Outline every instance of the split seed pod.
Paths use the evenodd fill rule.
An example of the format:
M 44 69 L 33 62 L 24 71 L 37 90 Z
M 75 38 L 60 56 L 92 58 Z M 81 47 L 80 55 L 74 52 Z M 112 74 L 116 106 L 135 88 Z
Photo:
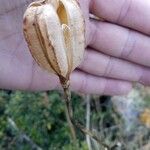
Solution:
M 36 62 L 43 68 L 48 71 L 54 73 L 65 80 L 69 80 L 70 73 L 81 63 L 84 54 L 85 44 L 85 26 L 83 17 L 79 6 L 76 0 L 40 0 L 30 4 L 26 11 L 24 15 L 23 27 L 24 35 L 31 53 Z
M 24 15 L 23 27 L 24 35 L 31 53 L 36 62 L 43 68 L 48 71 L 56 74 L 59 78 L 64 91 L 65 102 L 66 108 L 66 112 L 67 120 L 69 124 L 73 139 L 76 141 L 76 135 L 74 127 L 75 126 L 83 132 L 87 134 L 96 140 L 100 143 L 98 139 L 95 135 L 78 123 L 73 119 L 73 112 L 71 102 L 71 95 L 69 87 L 69 78 L 71 73 L 81 62 L 83 58 L 85 46 L 85 26 L 83 17 L 79 6 L 76 0 L 38 0 L 38 1 L 31 3 L 27 9 Z

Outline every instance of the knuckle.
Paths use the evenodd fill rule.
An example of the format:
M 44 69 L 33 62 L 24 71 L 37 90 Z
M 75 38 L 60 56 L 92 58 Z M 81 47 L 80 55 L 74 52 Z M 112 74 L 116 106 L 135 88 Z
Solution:
M 80 92 L 85 93 L 87 92 L 88 81 L 88 77 L 89 78 L 87 74 L 84 74 L 83 77 L 81 85 L 79 89 Z
M 120 8 L 120 12 L 117 18 L 116 22 L 120 24 L 122 22 L 123 22 L 128 15 L 132 6 L 132 0 L 124 0 L 124 4 L 123 2 L 121 9 Z
M 122 49 L 121 56 L 121 57 L 125 58 L 125 59 L 129 57 L 133 51 L 135 47 L 136 41 L 136 39 L 134 35 L 134 30 L 133 32 L 130 28 L 128 31 L 127 40 L 126 38 L 125 43 Z

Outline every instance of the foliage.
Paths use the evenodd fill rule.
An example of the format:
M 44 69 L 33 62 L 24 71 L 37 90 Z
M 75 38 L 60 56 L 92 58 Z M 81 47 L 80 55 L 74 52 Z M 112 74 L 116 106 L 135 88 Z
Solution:
M 70 143 L 70 135 L 66 121 L 64 110 L 64 105 L 62 101 L 62 97 L 61 94 L 54 91 L 49 94 L 45 93 L 32 93 L 16 91 L 9 94 L 7 92 L 1 91 L 0 94 L 0 110 L 1 114 L 0 119 L 1 120 L 0 125 L 0 142 L 1 148 L 8 149 L 11 147 L 11 149 L 20 149 L 20 144 L 22 140 L 17 134 L 24 134 L 28 136 L 32 139 L 33 143 L 44 149 L 57 149 L 61 148 L 71 150 L 73 146 Z M 18 129 L 20 133 L 15 133 L 10 125 L 8 125 L 7 118 L 11 118 L 15 122 Z M 30 149 L 28 148 L 33 145 L 27 145 L 26 140 L 21 149 Z M 77 99 L 81 97 L 73 97 L 74 104 L 78 107 L 79 103 L 77 103 Z M 84 110 L 78 109 L 78 114 Z M 80 144 L 85 147 L 81 140 Z M 8 141 L 10 143 L 8 146 Z
M 70 131 L 68 125 L 66 121 L 65 112 L 62 94 L 55 91 L 35 93 L 15 91 L 14 92 L 1 90 L 0 93 L 0 150 L 60 150 L 76 150 L 70 142 Z M 112 103 L 109 97 L 92 96 L 91 101 L 91 127 L 101 140 L 107 144 L 112 146 L 118 142 L 125 144 L 122 149 L 126 149 L 125 147 L 129 146 L 127 150 L 137 149 L 140 144 L 136 144 L 139 143 L 146 144 L 148 140 L 150 141 L 148 134 L 150 130 L 143 128 L 138 131 L 138 127 L 136 134 L 126 135 L 125 130 L 123 126 L 123 122 L 122 117 L 118 114 L 114 108 Z M 84 96 L 81 96 L 73 93 L 72 98 L 74 109 L 75 118 L 81 122 L 85 125 L 86 103 Z M 78 131 L 78 144 L 79 150 L 88 150 L 84 135 Z M 140 133 L 145 135 L 142 138 L 140 135 L 140 143 L 138 139 Z M 149 103 L 149 97 L 146 97 L 146 99 Z M 92 144 L 96 145 L 95 141 L 93 141 Z M 143 139 L 146 140 L 144 143 Z

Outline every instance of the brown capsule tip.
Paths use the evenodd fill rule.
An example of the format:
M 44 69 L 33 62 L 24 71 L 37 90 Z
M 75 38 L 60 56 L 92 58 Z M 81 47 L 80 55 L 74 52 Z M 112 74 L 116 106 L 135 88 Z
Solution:
M 22 31 L 27 32 L 27 29 L 25 28 L 22 29 L 24 30 Z
M 23 24 L 26 25 L 27 24 L 27 20 L 26 16 L 23 20 Z

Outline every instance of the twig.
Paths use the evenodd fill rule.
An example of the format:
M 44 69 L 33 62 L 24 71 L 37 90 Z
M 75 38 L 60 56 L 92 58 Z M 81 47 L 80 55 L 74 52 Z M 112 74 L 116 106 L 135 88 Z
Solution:
M 148 144 L 143 146 L 140 150 L 150 150 L 150 143 L 148 143 Z
M 30 144 L 32 147 L 32 149 L 41 150 L 43 149 L 37 145 L 37 144 L 32 141 L 33 140 L 29 138 L 31 137 L 29 137 L 24 133 L 21 132 L 14 121 L 10 118 L 8 118 L 8 122 L 13 129 L 17 132 L 19 140 L 23 141 L 21 140 L 23 140 Z
M 72 132 L 72 135 L 74 138 L 75 134 L 74 125 L 77 128 L 86 135 L 87 134 L 92 138 L 96 140 L 99 144 L 103 146 L 105 149 L 110 150 L 109 146 L 101 141 L 99 139 L 95 134 L 94 136 L 94 133 L 89 130 L 86 129 L 82 124 L 78 122 L 73 119 L 73 112 L 71 102 L 71 95 L 70 88 L 70 84 L 69 80 L 67 80 L 63 78 L 60 77 L 60 81 L 62 85 L 64 92 L 65 100 L 65 104 L 67 109 L 66 114 L 67 112 L 67 117 L 71 132 Z
M 90 104 L 91 98 L 90 100 L 90 95 L 86 95 L 85 99 L 86 101 L 86 127 L 89 131 L 90 127 L 90 115 L 91 111 Z M 86 135 L 86 139 L 88 146 L 89 150 L 92 150 L 91 141 L 90 136 L 88 135 Z
M 71 135 L 72 139 L 71 139 L 73 144 L 77 147 L 77 143 L 76 143 L 77 141 L 76 134 L 75 130 L 74 125 L 71 120 L 72 117 L 73 119 L 73 114 L 71 100 L 71 95 L 70 86 L 70 82 L 68 78 L 68 80 L 65 78 L 61 76 L 59 77 L 60 81 L 60 82 L 62 86 L 64 93 L 65 109 L 66 116 L 67 120 L 71 133 Z
M 65 107 L 65 109 L 67 121 L 69 125 L 72 137 L 72 142 L 75 143 L 76 143 L 77 137 L 76 139 L 76 134 L 74 126 L 71 120 L 72 117 L 73 119 L 73 114 L 71 100 L 71 93 L 69 87 L 70 83 L 69 85 L 69 81 L 68 81 L 64 83 L 62 81 L 62 85 L 64 92 Z
M 100 140 L 92 131 L 88 130 L 82 125 L 80 124 L 82 123 L 76 122 L 73 120 L 72 120 L 75 126 L 81 130 L 81 132 L 85 133 L 83 134 L 88 134 L 89 136 L 95 140 L 101 145 L 108 150 L 110 150 L 110 147 L 106 144 L 101 141 Z
M 73 115 L 73 112 L 71 108 L 71 102 L 68 101 L 68 100 L 66 101 L 65 102 L 65 109 L 67 120 L 69 124 L 70 129 L 72 134 L 72 138 L 75 142 L 76 140 L 76 134 L 73 123 L 72 122 L 70 118 L 71 117 L 72 119 Z M 64 91 L 65 95 L 66 99 L 69 99 L 67 97 L 67 95 L 65 91 L 64 89 Z

